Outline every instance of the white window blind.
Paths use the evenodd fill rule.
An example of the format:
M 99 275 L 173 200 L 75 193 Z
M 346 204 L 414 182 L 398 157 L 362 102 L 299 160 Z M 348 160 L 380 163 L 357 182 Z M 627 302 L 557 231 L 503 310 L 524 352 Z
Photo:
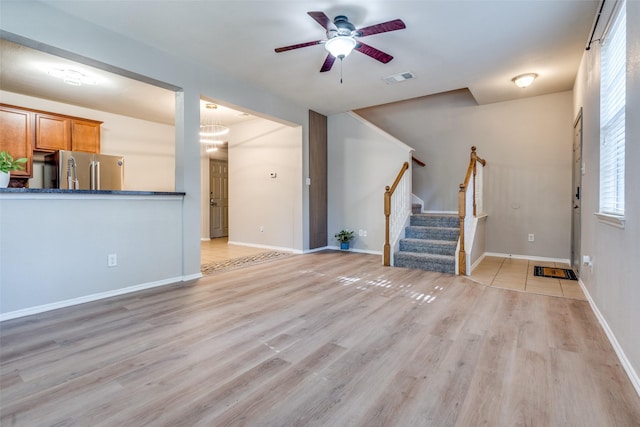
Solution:
M 602 45 L 601 56 L 601 114 L 600 145 L 600 213 L 624 216 L 625 202 L 625 133 L 626 63 L 626 8 L 623 0 Z

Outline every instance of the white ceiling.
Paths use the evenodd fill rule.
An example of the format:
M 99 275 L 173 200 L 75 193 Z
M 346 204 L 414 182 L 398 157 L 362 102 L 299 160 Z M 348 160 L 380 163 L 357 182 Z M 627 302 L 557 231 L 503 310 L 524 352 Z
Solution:
M 577 69 L 595 16 L 598 0 L 491 0 L 335 1 L 248 1 L 244 0 L 172 1 L 44 0 L 51 6 L 159 49 L 219 69 L 323 114 L 331 114 L 468 87 L 478 103 L 483 104 L 545 94 L 572 89 Z M 405 22 L 407 29 L 364 37 L 363 42 L 395 56 L 389 64 L 382 64 L 356 51 L 344 60 L 342 70 L 344 83 L 340 84 L 340 64 L 337 60 L 332 70 L 326 73 L 318 72 L 327 54 L 322 44 L 282 53 L 275 53 L 273 48 L 325 38 L 324 29 L 305 13 L 314 10 L 324 11 L 330 18 L 343 13 L 358 28 L 398 18 Z M 41 75 L 13 85 L 14 76 L 32 73 L 28 69 L 10 70 L 2 57 L 2 88 L 20 92 L 41 91 L 46 79 Z M 141 100 L 149 109 L 165 109 L 160 91 L 152 97 L 133 90 L 130 82 L 118 82 L 115 98 L 129 105 Z M 540 74 L 534 85 L 526 89 L 516 88 L 511 78 L 526 71 Z M 387 76 L 409 70 L 417 79 L 395 84 L 386 84 L 382 79 Z

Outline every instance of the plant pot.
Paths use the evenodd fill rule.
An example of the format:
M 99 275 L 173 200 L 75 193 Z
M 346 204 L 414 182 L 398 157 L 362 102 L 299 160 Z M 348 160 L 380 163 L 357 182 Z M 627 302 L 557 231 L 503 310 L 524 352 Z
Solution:
M 9 184 L 10 178 L 10 173 L 8 172 L 4 172 L 0 171 L 0 188 L 7 188 Z
M 341 242 L 340 245 L 340 249 L 343 250 L 349 250 L 349 242 Z

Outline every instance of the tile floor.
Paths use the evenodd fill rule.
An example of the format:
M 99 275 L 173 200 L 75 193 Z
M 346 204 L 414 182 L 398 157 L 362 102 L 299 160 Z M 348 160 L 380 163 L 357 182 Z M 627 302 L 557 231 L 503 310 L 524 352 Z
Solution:
M 201 241 L 201 264 L 205 264 L 215 262 L 244 257 L 270 251 L 270 249 L 258 248 L 240 245 L 228 244 L 228 237 L 222 237 L 209 240 L 205 240 Z
M 577 281 L 538 277 L 534 276 L 534 266 L 541 266 L 563 268 L 570 268 L 568 264 L 561 263 L 537 261 L 522 259 L 495 257 L 488 256 L 472 271 L 471 278 L 486 285 L 515 290 L 540 294 L 583 300 L 587 300 Z

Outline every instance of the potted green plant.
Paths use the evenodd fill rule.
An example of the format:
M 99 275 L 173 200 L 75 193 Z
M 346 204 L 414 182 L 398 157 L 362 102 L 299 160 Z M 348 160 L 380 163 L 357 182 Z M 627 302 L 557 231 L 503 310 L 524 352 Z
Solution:
M 346 230 L 348 229 L 343 229 L 334 235 L 334 236 L 340 243 L 340 249 L 343 250 L 348 250 L 349 248 L 349 243 L 351 239 L 353 239 L 354 235 L 354 231 Z
M 28 158 L 22 158 L 14 159 L 5 149 L 0 152 L 0 188 L 5 188 L 8 186 L 10 178 L 10 172 L 18 170 L 25 170 L 23 165 L 27 162 Z

